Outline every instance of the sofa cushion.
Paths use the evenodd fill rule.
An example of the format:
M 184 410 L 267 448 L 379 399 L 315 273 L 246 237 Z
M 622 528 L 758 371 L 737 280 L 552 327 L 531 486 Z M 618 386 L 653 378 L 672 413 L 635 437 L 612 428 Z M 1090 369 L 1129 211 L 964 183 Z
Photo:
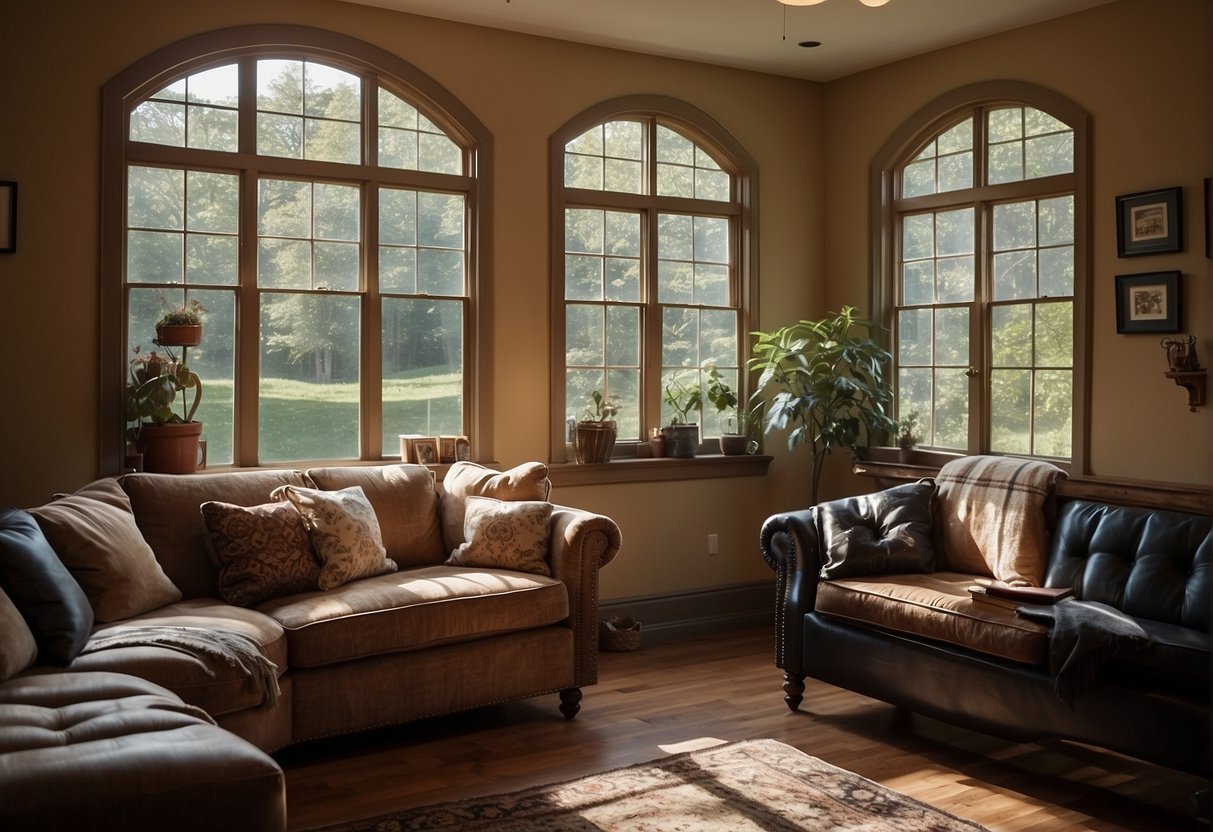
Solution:
M 496 567 L 544 575 L 552 574 L 548 563 L 550 524 L 553 506 L 545 501 L 502 501 L 486 497 L 467 497 L 465 503 L 465 542 L 456 548 L 446 562 L 451 565 Z
M 564 584 L 551 578 L 505 570 L 437 566 L 416 568 L 353 582 L 330 591 L 273 599 L 258 609 L 276 619 L 286 631 L 292 668 L 315 667 L 387 653 L 415 650 L 502 633 L 552 625 L 569 616 L 568 596 Z
M 1046 516 L 1057 478 L 1066 476 L 1058 467 L 1044 461 L 992 456 L 967 456 L 945 463 L 938 474 L 937 568 L 993 577 L 1005 583 L 1041 586 L 1045 576 L 1047 554 L 1049 550 L 1049 532 Z
M 200 514 L 207 532 L 208 549 L 219 569 L 218 587 L 221 597 L 230 604 L 251 608 L 269 598 L 317 589 L 320 565 L 301 516 L 289 503 L 275 503 L 246 507 L 215 501 L 208 501 L 200 506 Z
M 440 564 L 449 552 L 444 547 L 439 516 L 439 500 L 432 470 L 422 465 L 401 464 L 365 467 L 353 466 L 309 469 L 305 474 L 322 490 L 333 491 L 360 485 L 373 508 L 379 522 L 386 554 L 401 567 Z
M 318 585 L 321 590 L 328 590 L 357 579 L 395 571 L 398 565 L 387 557 L 376 514 L 359 485 L 333 492 L 293 486 L 281 486 L 271 493 L 271 499 L 289 502 L 299 512 L 311 537 L 313 546 L 321 564 Z
M 0 685 L 0 828 L 119 830 L 127 832 L 168 828 L 272 830 L 285 828 L 285 796 L 282 770 L 272 759 L 243 740 L 212 724 L 206 714 L 188 705 L 168 691 L 142 679 L 111 673 L 59 673 L 24 676 Z
M 93 611 L 84 592 L 58 557 L 31 514 L 17 509 L 0 509 L 0 585 L 24 618 L 38 645 L 40 660 L 58 665 L 68 665 L 86 642 L 94 622 Z
M 452 552 L 465 541 L 464 530 L 465 499 L 470 496 L 484 496 L 504 500 L 522 500 L 541 501 L 549 499 L 551 488 L 547 466 L 538 462 L 524 463 L 504 472 L 499 472 L 472 462 L 461 461 L 452 464 L 443 480 L 443 493 L 441 500 L 442 530 L 446 552 Z
M 940 641 L 1013 661 L 1040 665 L 1046 660 L 1047 628 L 1017 617 L 1013 610 L 973 601 L 967 589 L 977 580 L 972 574 L 937 572 L 923 575 L 889 575 L 850 579 L 822 581 L 817 588 L 816 610 L 823 617 L 856 625 Z
M 825 562 L 820 574 L 824 578 L 842 578 L 877 574 L 930 572 L 935 562 L 932 533 L 935 486 L 932 480 L 895 486 L 879 492 L 818 504 L 817 520 Z
M 120 620 L 181 600 L 181 593 L 166 576 L 136 524 L 129 499 L 116 480 L 109 478 L 91 483 L 46 505 L 31 510 L 51 545 L 85 592 L 98 623 Z
M 206 533 L 198 518 L 199 507 L 203 502 L 215 500 L 240 505 L 249 506 L 267 503 L 272 490 L 281 484 L 307 485 L 301 472 L 286 470 L 265 470 L 181 475 L 145 473 L 130 474 L 119 477 L 119 483 L 128 496 L 139 528 L 168 577 L 181 591 L 183 598 L 218 597 L 217 570 L 207 554 Z
M 1208 634 L 1191 628 L 1145 619 L 1134 619 L 1146 634 L 1148 641 L 1146 649 L 1115 657 L 1103 671 L 1139 683 L 1143 679 L 1150 679 L 1152 684 L 1163 683 L 1181 688 L 1208 699 L 1210 687 L 1210 650 Z
M 171 690 L 188 703 L 198 706 L 213 716 L 260 706 L 264 697 L 241 669 L 208 655 L 196 656 L 170 647 L 150 645 L 112 648 L 79 655 L 68 669 L 75 671 L 107 671 L 130 674 L 156 683 Z M 270 617 L 256 611 L 230 605 L 213 598 L 186 600 L 128 620 L 98 628 L 99 633 L 146 626 L 174 626 L 216 629 L 243 635 L 253 640 L 260 648 L 263 655 L 276 665 L 279 676 L 287 669 L 287 643 L 280 625 Z
M 33 635 L 20 612 L 2 589 L 0 589 L 0 683 L 32 665 L 37 660 L 38 648 Z

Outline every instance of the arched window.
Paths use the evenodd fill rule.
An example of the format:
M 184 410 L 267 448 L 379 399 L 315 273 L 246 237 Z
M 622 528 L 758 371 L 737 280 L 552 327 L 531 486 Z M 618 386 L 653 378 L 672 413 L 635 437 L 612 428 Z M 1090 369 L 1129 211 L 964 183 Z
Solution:
M 119 401 L 133 353 L 153 349 L 154 324 L 164 310 L 197 300 L 208 309 L 203 344 L 189 349 L 188 362 L 203 380 L 204 394 L 195 419 L 203 422 L 209 463 L 245 466 L 319 460 L 379 459 L 400 454 L 400 434 L 469 435 L 477 455 L 491 454 L 491 438 L 478 421 L 478 373 L 486 373 L 485 363 L 472 360 L 487 311 L 477 303 L 477 286 L 486 279 L 484 176 L 492 141 L 486 130 L 459 102 L 402 59 L 354 39 L 302 27 L 235 28 L 191 38 L 149 56 L 105 87 L 103 307 L 103 466 L 114 471 L 121 463 L 126 424 Z
M 877 303 L 892 334 L 898 416 L 918 413 L 925 447 L 942 450 L 1040 457 L 1066 462 L 1083 458 L 1087 271 L 1087 115 L 1073 104 L 1046 90 L 1024 84 L 998 83 L 965 88 L 942 98 L 919 113 L 883 149 L 874 167 L 875 204 L 879 205 Z
M 677 100 L 647 96 L 605 102 L 569 122 L 552 137 L 553 340 L 552 460 L 569 459 L 570 430 L 598 391 L 618 408 L 616 456 L 632 455 L 651 429 L 669 423 L 674 412 L 663 394 L 667 387 L 702 391 L 712 367 L 732 389 L 745 396 L 744 356 L 751 304 L 754 234 L 750 217 L 756 186 L 756 166 L 740 145 L 709 116 Z M 697 407 L 688 416 L 701 424 L 700 442 L 719 435 L 722 427 Z

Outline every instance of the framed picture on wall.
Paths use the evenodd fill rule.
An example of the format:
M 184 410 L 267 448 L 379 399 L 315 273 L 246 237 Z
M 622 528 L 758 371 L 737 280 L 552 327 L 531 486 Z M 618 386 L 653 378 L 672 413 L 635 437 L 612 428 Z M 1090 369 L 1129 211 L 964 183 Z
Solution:
M 1167 333 L 1180 331 L 1181 297 L 1181 273 L 1177 271 L 1169 271 L 1116 276 L 1116 312 L 1118 333 Z
M 1122 257 L 1182 251 L 1182 187 L 1163 189 L 1120 196 L 1116 197 L 1118 257 Z

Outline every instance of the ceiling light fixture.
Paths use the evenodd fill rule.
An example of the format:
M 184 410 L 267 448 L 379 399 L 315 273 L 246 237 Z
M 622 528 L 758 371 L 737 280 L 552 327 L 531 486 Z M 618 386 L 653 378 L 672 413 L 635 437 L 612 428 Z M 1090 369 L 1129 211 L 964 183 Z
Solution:
M 777 0 L 784 5 L 803 6 L 807 6 L 816 5 L 826 1 L 824 0 Z M 870 7 L 879 7 L 884 5 L 890 0 L 858 0 L 864 5 Z

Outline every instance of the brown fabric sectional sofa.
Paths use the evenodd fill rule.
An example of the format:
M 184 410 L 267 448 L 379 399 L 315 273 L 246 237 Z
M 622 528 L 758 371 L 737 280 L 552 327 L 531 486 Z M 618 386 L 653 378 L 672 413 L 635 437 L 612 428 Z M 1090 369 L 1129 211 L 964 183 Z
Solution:
M 0 777 L 0 827 L 80 825 L 86 828 L 160 828 L 164 818 L 133 816 L 131 806 L 172 803 L 174 828 L 281 828 L 286 824 L 281 771 L 267 753 L 291 744 L 554 692 L 566 717 L 576 715 L 582 687 L 597 682 L 597 571 L 614 557 L 622 541 L 616 523 L 603 516 L 550 503 L 546 466 L 533 462 L 503 473 L 462 461 L 452 465 L 439 489 L 431 469 L 417 465 L 242 471 L 189 475 L 130 474 L 97 482 L 29 512 L 86 600 L 91 621 L 81 651 L 64 661 L 63 635 L 81 625 L 53 621 L 57 600 L 38 599 L 0 544 L 0 625 Z M 333 494 L 357 487 L 373 509 L 385 554 L 397 568 L 322 589 L 274 594 L 273 581 L 289 585 L 284 560 L 272 566 L 231 558 L 231 551 L 264 552 L 271 561 L 288 545 L 274 539 L 272 492 L 284 486 Z M 464 509 L 476 496 L 502 519 L 528 508 L 531 531 L 537 515 L 545 520 L 546 539 L 523 546 L 549 575 L 492 565 L 497 555 Z M 250 662 L 182 647 L 178 634 L 222 633 L 256 649 Z M 203 503 L 220 504 L 233 520 L 223 538 L 199 516 Z M 246 665 L 269 660 L 276 683 L 258 685 Z M 229 604 L 223 597 L 246 597 L 251 586 L 266 597 L 252 607 Z M 472 553 L 456 566 L 446 563 L 453 550 Z M 37 656 L 16 630 L 27 624 Z

